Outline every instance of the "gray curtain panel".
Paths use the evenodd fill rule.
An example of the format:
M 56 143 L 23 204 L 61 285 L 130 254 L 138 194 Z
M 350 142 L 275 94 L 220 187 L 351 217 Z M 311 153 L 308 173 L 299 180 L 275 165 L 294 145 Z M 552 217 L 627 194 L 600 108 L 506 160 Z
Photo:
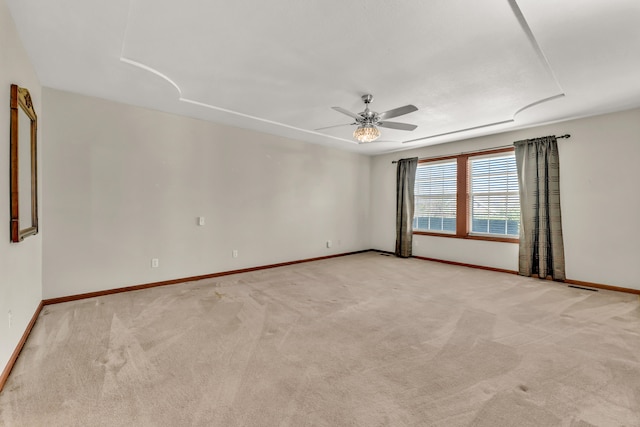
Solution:
M 405 258 L 412 256 L 412 227 L 414 211 L 414 192 L 415 180 L 418 158 L 400 159 L 397 165 L 397 182 L 396 193 L 397 197 L 396 224 L 396 247 L 395 252 L 396 256 Z
M 559 177 L 559 160 L 556 136 L 550 136 L 536 139 L 514 142 L 519 184 L 521 212 L 519 250 L 519 274 L 526 276 L 538 275 L 541 279 L 549 276 L 558 281 L 565 281 L 565 265 L 561 219 Z

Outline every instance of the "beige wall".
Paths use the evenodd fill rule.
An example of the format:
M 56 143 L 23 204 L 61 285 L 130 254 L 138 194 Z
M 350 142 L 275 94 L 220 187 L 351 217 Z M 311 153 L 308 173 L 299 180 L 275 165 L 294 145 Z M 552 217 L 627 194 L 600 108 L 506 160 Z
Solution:
M 47 115 L 42 128 L 47 142 L 43 149 L 47 233 L 44 238 L 44 297 L 48 298 L 347 252 L 369 249 L 369 208 L 370 157 L 245 130 L 45 88 L 44 105 Z M 159 258 L 160 268 L 150 268 L 151 258 Z M 205 216 L 205 226 L 197 226 L 198 216 Z M 239 250 L 239 258 L 232 258 L 233 249 Z M 326 240 L 334 242 L 331 248 L 326 247 Z
M 559 140 L 561 187 L 561 201 L 567 278 L 640 290 L 640 276 L 638 268 L 640 257 L 640 170 L 637 163 L 640 158 L 640 108 L 621 112 L 478 138 L 375 157 L 372 164 L 371 232 L 372 246 L 377 249 L 393 251 L 395 239 L 395 165 L 391 164 L 392 160 L 414 156 L 423 157 L 437 156 L 508 145 L 517 140 L 548 135 L 569 133 L 573 136 L 567 140 Z M 505 269 L 517 270 L 518 248 L 516 244 L 479 241 L 423 236 L 414 236 L 414 255 Z
M 1 146 L 0 155 L 0 372 L 3 370 L 42 298 L 42 237 L 43 223 L 40 234 L 26 238 L 22 243 L 10 243 L 9 174 L 9 147 L 10 87 L 12 83 L 29 89 L 37 113 L 42 120 L 41 95 L 41 87 L 36 74 L 21 44 L 13 21 L 4 0 L 0 0 L 0 139 Z M 42 144 L 41 131 L 38 135 L 41 148 Z M 43 209 L 40 205 L 40 217 Z

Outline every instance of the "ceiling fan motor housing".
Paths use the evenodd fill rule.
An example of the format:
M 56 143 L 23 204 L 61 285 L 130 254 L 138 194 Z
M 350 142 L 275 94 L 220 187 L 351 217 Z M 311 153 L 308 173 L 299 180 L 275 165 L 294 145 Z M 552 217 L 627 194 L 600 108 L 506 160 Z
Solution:
M 364 94 L 361 98 L 365 104 L 365 111 L 358 113 L 362 118 L 361 124 L 371 124 L 375 125 L 378 122 L 377 113 L 369 109 L 369 105 L 373 100 L 373 95 L 369 94 Z

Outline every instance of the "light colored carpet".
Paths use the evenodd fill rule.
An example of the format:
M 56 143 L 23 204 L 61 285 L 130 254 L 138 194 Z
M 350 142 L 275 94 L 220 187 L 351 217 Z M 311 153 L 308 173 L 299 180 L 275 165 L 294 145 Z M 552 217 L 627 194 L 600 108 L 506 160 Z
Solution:
M 0 424 L 8 426 L 488 426 L 640 426 L 640 313 L 638 296 L 603 291 L 594 293 L 539 280 L 412 259 L 398 259 L 371 252 L 357 255 L 49 306 L 45 307 L 0 397 Z

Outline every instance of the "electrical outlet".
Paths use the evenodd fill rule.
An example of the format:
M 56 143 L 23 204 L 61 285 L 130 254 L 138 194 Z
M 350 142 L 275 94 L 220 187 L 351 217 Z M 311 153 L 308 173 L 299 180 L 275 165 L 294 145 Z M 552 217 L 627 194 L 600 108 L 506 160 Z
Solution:
M 327 240 L 326 245 L 327 248 L 331 248 L 332 246 L 332 242 L 331 240 Z
M 239 254 L 237 249 L 234 249 L 232 252 L 232 257 L 234 258 L 238 258 L 238 256 Z
M 198 225 L 200 226 L 204 226 L 205 224 L 205 218 L 203 217 L 198 217 Z
M 159 266 L 159 259 L 157 258 L 153 258 L 151 261 L 151 267 L 154 268 L 158 268 Z

